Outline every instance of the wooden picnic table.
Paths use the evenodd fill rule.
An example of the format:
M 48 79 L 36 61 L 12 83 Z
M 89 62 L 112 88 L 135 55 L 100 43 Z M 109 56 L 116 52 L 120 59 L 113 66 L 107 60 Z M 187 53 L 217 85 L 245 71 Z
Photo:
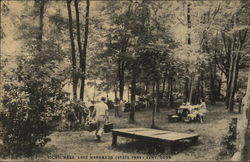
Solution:
M 197 142 L 199 135 L 197 134 L 177 133 L 177 132 L 161 130 L 149 128 L 126 128 L 122 129 L 112 129 L 113 140 L 112 141 L 112 145 L 114 148 L 117 144 L 117 138 L 118 136 L 131 138 L 133 139 L 137 139 L 141 140 L 155 143 L 160 145 L 162 149 L 163 153 L 165 150 L 165 146 L 167 146 L 170 151 L 173 151 L 175 145 L 184 140 L 190 140 L 190 142 L 195 143 Z
M 181 110 L 185 111 L 187 113 L 185 114 L 192 112 L 190 111 L 194 109 L 198 109 L 202 106 L 198 105 L 181 105 L 180 107 L 176 108 L 176 114 L 178 114 L 178 111 Z
M 200 105 L 182 105 L 178 108 L 181 109 L 190 109 L 188 110 L 199 108 L 202 106 Z

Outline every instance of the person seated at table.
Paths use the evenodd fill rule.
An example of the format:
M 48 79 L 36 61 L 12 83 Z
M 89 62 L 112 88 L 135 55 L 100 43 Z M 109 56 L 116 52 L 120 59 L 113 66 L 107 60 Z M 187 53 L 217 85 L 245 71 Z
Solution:
M 186 115 L 192 119 L 190 120 L 193 120 L 197 117 L 199 113 L 196 109 L 192 109 L 190 112 L 190 114 Z
M 185 106 L 186 104 L 184 101 L 181 105 L 181 106 Z

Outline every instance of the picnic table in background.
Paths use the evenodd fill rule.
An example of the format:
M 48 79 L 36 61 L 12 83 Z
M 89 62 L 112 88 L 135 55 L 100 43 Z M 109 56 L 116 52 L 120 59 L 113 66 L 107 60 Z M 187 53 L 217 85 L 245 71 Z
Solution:
M 112 129 L 113 140 L 112 141 L 112 145 L 114 148 L 117 144 L 117 137 L 119 136 L 124 137 L 141 140 L 148 142 L 153 142 L 151 143 L 159 144 L 161 147 L 161 151 L 164 152 L 165 152 L 165 148 L 167 147 L 170 152 L 172 152 L 178 144 L 180 142 L 186 140 L 190 140 L 191 143 L 196 143 L 198 139 L 199 135 L 197 134 L 193 134 L 181 133 L 170 131 L 161 130 L 149 128 L 125 128 L 123 129 Z
M 179 107 L 174 110 L 176 110 L 175 114 L 172 114 L 168 115 L 168 118 L 170 122 L 175 121 L 175 122 L 178 121 L 183 121 L 188 122 L 192 121 L 197 120 L 199 119 L 199 115 L 204 116 L 204 115 L 206 112 L 206 108 L 203 108 L 201 104 L 197 105 L 182 105 Z
M 187 110 L 197 109 L 201 107 L 201 105 L 182 105 L 177 109 L 189 109 Z

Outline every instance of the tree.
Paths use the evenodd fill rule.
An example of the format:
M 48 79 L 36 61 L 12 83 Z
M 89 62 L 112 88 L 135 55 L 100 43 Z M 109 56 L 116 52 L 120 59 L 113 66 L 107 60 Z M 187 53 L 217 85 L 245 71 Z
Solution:
M 71 44 L 71 60 L 73 71 L 72 77 L 73 81 L 73 100 L 77 100 L 77 89 L 78 79 L 77 72 L 76 57 L 76 53 L 74 40 L 73 29 L 72 13 L 71 8 L 71 1 L 73 0 L 67 0 L 68 19 L 69 23 L 68 21 L 70 40 Z M 78 30 L 80 29 L 77 29 L 78 33 L 77 35 L 79 35 L 80 34 Z M 76 11 L 76 15 L 78 14 Z M 78 45 L 79 47 L 79 44 Z M 81 44 L 80 45 L 81 47 Z M 80 49 L 79 50 L 80 52 Z
M 165 26 L 168 16 L 164 16 L 164 9 L 158 10 L 162 4 L 150 1 L 134 2 L 112 2 L 114 1 L 106 3 L 105 13 L 110 17 L 110 23 L 112 28 L 108 29 L 109 34 L 107 40 L 107 49 L 106 56 L 109 56 L 113 62 L 112 63 L 116 64 L 118 73 L 117 81 L 119 82 L 120 96 L 122 98 L 124 82 L 132 86 L 130 87 L 131 93 L 131 104 L 130 121 L 135 121 L 134 117 L 135 95 L 139 93 L 136 86 L 138 82 L 148 84 L 152 79 L 152 84 L 156 81 L 161 79 L 160 67 L 163 67 L 160 60 L 167 60 L 166 56 L 169 51 L 169 47 L 173 46 L 170 34 L 166 31 Z M 155 91 L 159 92 L 159 85 Z M 124 77 L 127 77 L 126 81 L 123 81 Z M 159 111 L 159 107 L 157 105 L 157 111 Z M 153 45 L 158 44 L 160 45 Z
M 89 22 L 89 17 L 90 1 L 88 0 L 86 0 L 86 6 L 85 25 L 84 39 L 83 48 L 83 55 L 82 59 L 80 59 L 81 75 L 82 75 L 81 80 L 80 97 L 81 100 L 85 99 L 84 98 L 84 89 L 85 85 L 86 71 L 86 64 L 87 48 L 88 42 Z
M 43 36 L 43 30 L 44 22 L 43 24 L 44 20 L 44 16 L 45 2 L 47 1 L 40 0 L 36 0 L 35 3 L 37 3 L 39 6 L 39 31 L 37 40 L 38 42 L 37 46 L 38 44 L 37 50 L 38 48 L 38 52 L 41 52 L 42 48 Z
M 109 34 L 109 36 L 107 42 L 111 43 L 107 43 L 108 49 L 110 52 L 111 50 L 113 54 L 112 58 L 113 58 L 117 65 L 117 77 L 119 89 L 119 95 L 120 99 L 123 99 L 123 95 L 125 82 L 126 58 L 127 49 L 129 45 L 129 40 L 131 35 L 130 32 L 129 25 L 132 14 L 132 3 L 128 2 L 121 3 L 113 2 L 108 2 L 104 11 L 104 12 L 110 16 L 112 26 L 116 26 L 116 28 L 113 28 L 109 29 L 109 32 L 114 34 Z M 117 12 L 119 8 L 118 7 L 122 8 L 122 12 Z M 111 12 L 114 11 L 113 13 Z
M 249 36 L 248 32 L 249 28 L 249 20 L 246 19 L 247 15 L 249 15 L 249 3 L 244 1 L 240 1 L 242 2 L 237 3 L 237 7 L 236 7 L 231 11 L 230 15 L 226 12 L 222 12 L 221 15 L 224 21 L 220 21 L 221 28 L 218 29 L 218 33 L 220 34 L 220 40 L 218 45 L 223 48 L 217 49 L 217 53 L 216 57 L 217 64 L 220 69 L 225 75 L 227 80 L 226 103 L 227 107 L 231 112 L 233 111 L 235 94 L 237 90 L 237 86 L 238 76 L 239 70 L 247 66 L 245 60 L 249 57 L 246 51 L 249 50 L 246 44 L 249 40 L 248 41 Z M 225 7 L 230 8 L 230 3 L 225 5 Z
M 67 95 L 63 90 L 63 83 L 65 79 L 64 70 L 58 68 L 63 59 L 62 51 L 58 50 L 58 44 L 54 41 L 53 34 L 48 34 L 48 30 L 44 30 L 45 1 L 35 1 L 34 5 L 29 14 L 22 15 L 22 22 L 19 26 L 20 33 L 20 37 L 25 43 L 22 49 L 24 53 L 17 57 L 17 67 L 11 71 L 12 73 L 7 74 L 5 79 L 4 90 L 2 101 L 3 105 L 3 115 L 1 119 L 4 129 L 4 135 L 3 140 L 4 146 L 7 152 L 12 155 L 32 155 L 36 150 L 38 148 L 45 145 L 50 140 L 47 136 L 51 134 L 56 125 L 52 123 L 58 121 L 67 101 Z M 38 15 L 38 24 L 36 27 L 35 23 L 36 19 L 31 20 L 31 16 Z M 29 8 L 30 6 L 25 6 Z M 47 37 L 49 35 L 52 37 Z

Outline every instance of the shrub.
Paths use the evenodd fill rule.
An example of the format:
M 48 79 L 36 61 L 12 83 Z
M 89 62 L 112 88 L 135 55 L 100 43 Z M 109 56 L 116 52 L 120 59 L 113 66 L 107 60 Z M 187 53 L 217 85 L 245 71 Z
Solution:
M 18 66 L 8 78 L 3 87 L 3 92 L 2 102 L 4 107 L 1 120 L 3 127 L 3 138 L 4 148 L 6 152 L 11 155 L 32 155 L 36 149 L 45 145 L 50 140 L 48 137 L 52 132 L 56 125 L 51 123 L 59 119 L 67 101 L 67 94 L 62 90 L 63 86 L 64 76 L 62 72 L 56 68 L 57 65 L 52 61 L 42 65 L 37 62 L 33 59 L 18 58 Z
M 229 125 L 229 130 L 227 134 L 223 137 L 223 139 L 221 143 L 223 147 L 220 153 L 218 154 L 221 156 L 232 157 L 235 152 L 237 151 L 236 144 L 237 128 L 236 129 L 237 123 L 237 119 L 233 118 L 230 124 Z

